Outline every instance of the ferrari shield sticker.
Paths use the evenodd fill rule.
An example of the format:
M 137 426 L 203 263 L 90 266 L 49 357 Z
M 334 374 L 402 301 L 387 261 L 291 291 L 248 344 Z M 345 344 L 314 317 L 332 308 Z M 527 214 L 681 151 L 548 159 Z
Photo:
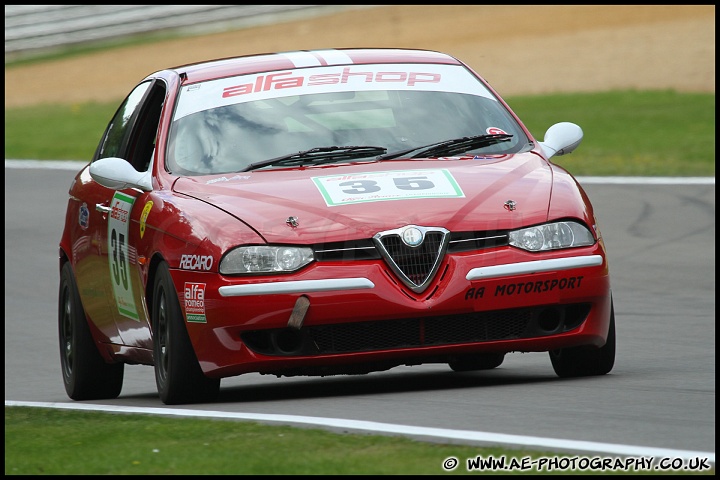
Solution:
M 144 207 L 140 219 L 140 238 L 143 238 L 145 231 L 147 218 L 153 206 L 153 201 L 148 201 Z
M 429 170 L 407 170 L 372 172 L 368 172 L 349 175 L 334 175 L 312 178 L 328 206 L 335 206 L 358 203 L 411 199 L 436 198 L 464 198 L 464 193 L 448 169 L 431 169 Z
M 140 321 L 133 296 L 133 291 L 131 283 L 130 258 L 128 246 L 130 215 L 135 198 L 116 191 L 111 202 L 111 210 L 108 221 L 108 253 L 111 282 L 118 311 L 122 315 Z

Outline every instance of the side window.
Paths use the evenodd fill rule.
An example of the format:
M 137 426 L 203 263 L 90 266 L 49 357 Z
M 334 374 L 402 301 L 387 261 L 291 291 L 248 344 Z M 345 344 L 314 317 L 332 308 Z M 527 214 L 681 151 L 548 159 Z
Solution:
M 128 142 L 132 129 L 133 123 L 136 117 L 136 113 L 142 105 L 142 101 L 146 93 L 152 82 L 148 81 L 137 86 L 128 96 L 121 105 L 113 118 L 108 125 L 94 156 L 94 160 L 110 157 L 119 157 L 124 158 L 124 149 Z
M 161 114 L 165 99 L 166 90 L 163 81 L 156 81 L 151 88 L 147 95 L 133 128 L 134 132 L 128 145 L 127 152 L 125 157 L 134 167 L 137 171 L 147 171 L 150 165 L 155 147 Z

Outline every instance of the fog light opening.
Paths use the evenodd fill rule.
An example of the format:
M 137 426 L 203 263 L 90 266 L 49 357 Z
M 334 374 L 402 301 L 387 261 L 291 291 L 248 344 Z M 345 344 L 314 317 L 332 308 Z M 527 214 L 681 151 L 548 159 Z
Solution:
M 537 320 L 538 327 L 545 332 L 553 332 L 558 331 L 563 322 L 564 311 L 557 308 L 547 308 L 540 313 Z
M 283 354 L 295 354 L 299 353 L 302 347 L 302 338 L 301 333 L 297 330 L 289 328 L 281 330 L 273 332 L 272 339 L 275 350 Z

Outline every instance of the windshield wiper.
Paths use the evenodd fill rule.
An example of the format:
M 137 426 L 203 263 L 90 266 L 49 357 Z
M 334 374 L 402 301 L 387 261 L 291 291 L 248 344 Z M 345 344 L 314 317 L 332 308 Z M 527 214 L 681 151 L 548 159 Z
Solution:
M 386 147 L 370 146 L 330 146 L 326 147 L 318 147 L 303 151 L 260 161 L 251 164 L 241 171 L 248 171 L 257 169 L 268 166 L 292 166 L 315 165 L 325 163 L 330 163 L 349 159 L 378 156 L 387 152 Z
M 506 134 L 483 134 L 474 136 L 464 137 L 453 139 L 391 153 L 379 156 L 376 160 L 384 160 L 398 158 L 414 152 L 417 152 L 407 158 L 433 157 L 453 155 L 511 140 L 514 135 Z

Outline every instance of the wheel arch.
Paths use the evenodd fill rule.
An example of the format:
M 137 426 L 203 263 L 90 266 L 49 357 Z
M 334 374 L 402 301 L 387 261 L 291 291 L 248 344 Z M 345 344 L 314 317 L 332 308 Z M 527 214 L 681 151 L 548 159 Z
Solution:
M 61 245 L 59 248 L 59 258 L 58 256 L 59 263 L 58 268 L 58 272 L 61 272 L 64 265 L 66 263 L 70 261 L 69 257 Z
M 151 258 L 148 270 L 148 275 L 145 287 L 145 294 L 148 312 L 150 319 L 149 325 L 150 323 L 151 334 L 154 334 L 154 330 L 155 328 L 153 316 L 152 314 L 155 300 L 154 295 L 155 294 L 154 289 L 158 267 L 161 263 L 166 261 L 164 257 L 159 253 L 155 253 Z

